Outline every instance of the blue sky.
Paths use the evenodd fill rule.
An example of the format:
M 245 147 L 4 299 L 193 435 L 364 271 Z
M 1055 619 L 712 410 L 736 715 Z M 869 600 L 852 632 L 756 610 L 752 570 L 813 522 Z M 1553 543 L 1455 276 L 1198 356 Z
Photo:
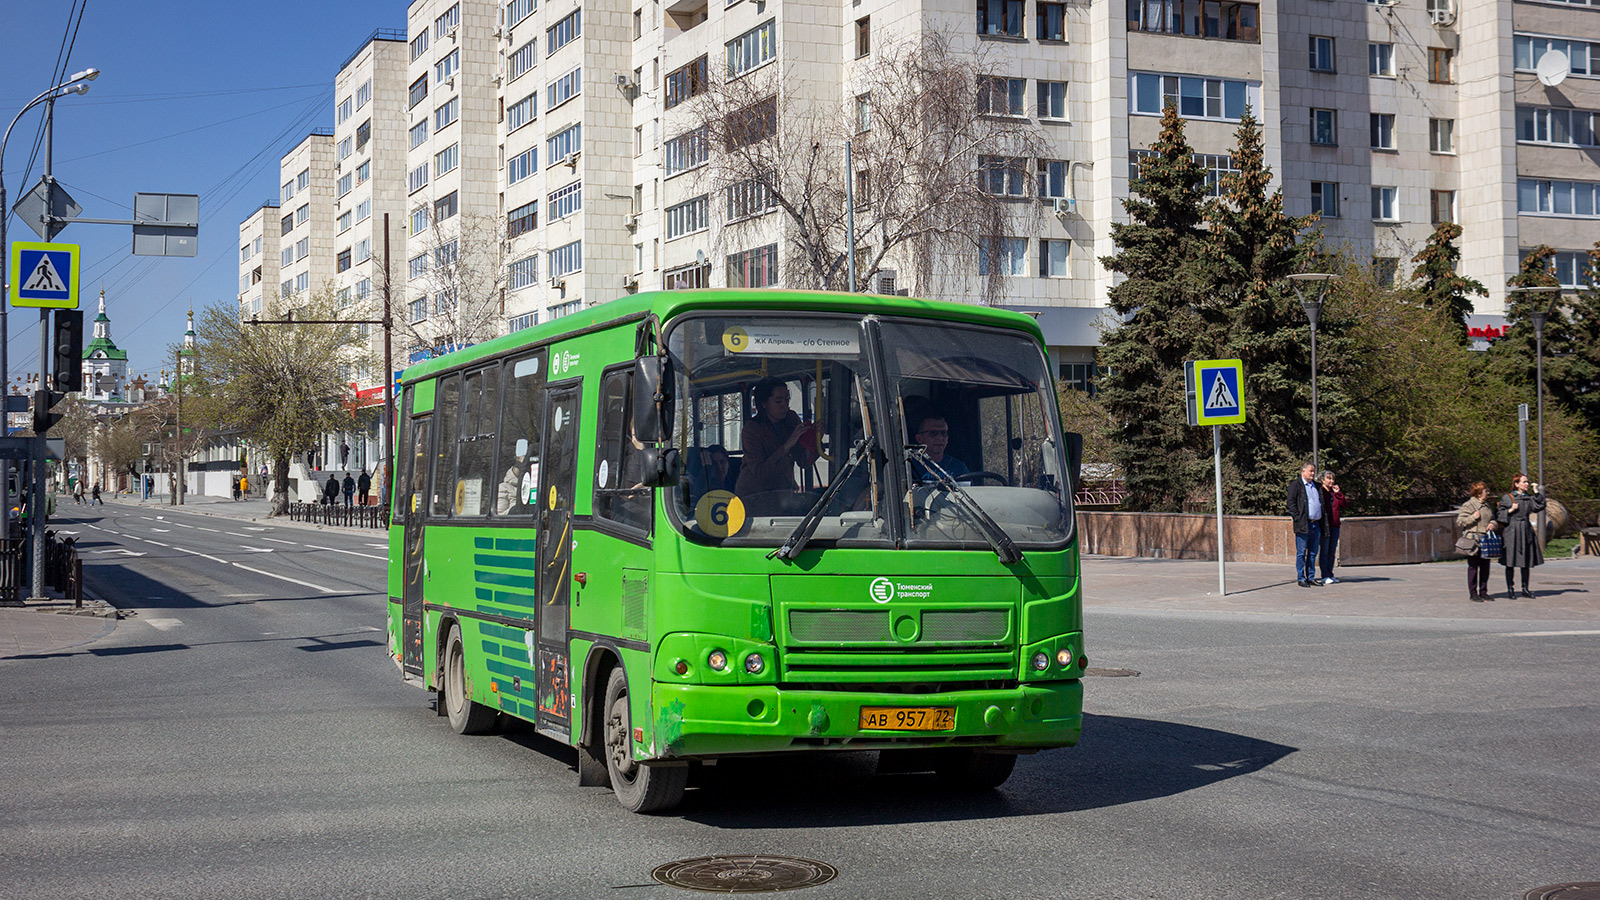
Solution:
M 152 374 L 171 367 L 169 347 L 181 338 L 187 309 L 236 300 L 238 280 L 238 224 L 278 192 L 278 159 L 313 128 L 333 125 L 332 81 L 339 67 L 378 28 L 405 29 L 406 0 L 275 0 L 269 3 L 229 3 L 194 0 L 21 0 L 4 4 L 0 18 L 7 49 L 0 57 L 0 130 L 29 100 L 59 81 L 52 81 L 79 8 L 83 11 L 63 77 L 92 66 L 103 72 L 86 95 L 67 97 L 56 102 L 53 174 L 91 218 L 131 219 L 134 192 L 194 193 L 200 196 L 199 254 L 194 259 L 134 257 L 130 227 L 82 224 L 68 226 L 55 240 L 82 245 L 82 305 L 92 320 L 101 287 L 105 288 L 114 341 L 129 353 L 129 373 Z M 43 144 L 28 171 L 43 120 L 43 103 L 19 120 L 4 151 L 4 182 L 10 204 L 37 184 L 43 168 Z M 10 375 L 38 371 L 38 316 L 33 309 L 12 310 L 9 328 Z M 12 216 L 7 240 L 39 240 L 31 229 Z

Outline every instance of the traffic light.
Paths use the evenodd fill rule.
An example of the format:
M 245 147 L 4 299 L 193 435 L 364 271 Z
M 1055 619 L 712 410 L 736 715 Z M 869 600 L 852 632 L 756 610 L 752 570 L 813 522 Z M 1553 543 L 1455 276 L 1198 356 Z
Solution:
M 51 387 L 58 392 L 76 392 L 82 390 L 83 314 L 81 310 L 58 309 L 54 311 L 52 377 Z
M 56 423 L 63 419 L 63 414 L 51 412 L 51 408 L 65 398 L 66 394 L 42 388 L 35 391 L 33 406 L 33 429 L 35 434 L 42 436 Z

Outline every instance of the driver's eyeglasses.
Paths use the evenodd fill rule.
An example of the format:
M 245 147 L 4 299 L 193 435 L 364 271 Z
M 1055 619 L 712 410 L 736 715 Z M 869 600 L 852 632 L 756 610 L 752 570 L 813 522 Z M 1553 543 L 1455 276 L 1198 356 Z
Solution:
M 931 430 L 918 431 L 917 436 L 941 437 L 948 437 L 950 433 L 948 429 L 935 429 Z

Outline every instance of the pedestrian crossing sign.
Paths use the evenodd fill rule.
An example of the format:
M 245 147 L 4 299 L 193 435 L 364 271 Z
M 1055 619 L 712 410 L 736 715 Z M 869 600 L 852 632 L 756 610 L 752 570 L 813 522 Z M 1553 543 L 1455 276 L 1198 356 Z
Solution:
M 74 244 L 27 242 L 16 242 L 11 245 L 9 280 L 9 300 L 14 307 L 77 309 L 79 305 L 79 246 Z
M 1191 425 L 1239 424 L 1245 422 L 1242 361 L 1235 360 L 1205 360 L 1189 362 L 1186 367 L 1187 403 L 1188 418 Z

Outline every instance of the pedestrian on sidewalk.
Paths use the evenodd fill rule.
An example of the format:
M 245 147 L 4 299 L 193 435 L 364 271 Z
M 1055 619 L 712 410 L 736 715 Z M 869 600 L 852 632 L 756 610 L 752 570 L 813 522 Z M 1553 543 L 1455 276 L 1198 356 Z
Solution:
M 1484 537 L 1497 526 L 1495 509 L 1486 502 L 1486 483 L 1479 481 L 1469 485 L 1469 497 L 1458 510 L 1455 522 L 1462 533 L 1456 544 L 1456 548 L 1467 555 L 1467 583 L 1471 602 L 1481 602 L 1494 599 L 1487 588 L 1491 557 L 1484 555 L 1482 546 Z
M 249 486 L 248 477 L 245 475 L 241 475 L 239 481 L 239 491 L 243 498 L 248 500 L 249 494 Z
M 324 505 L 333 505 L 339 493 L 339 484 L 335 475 L 330 473 L 328 480 L 324 488 L 322 501 Z
M 240 479 L 237 478 L 232 480 L 232 498 L 235 502 L 239 501 L 241 492 Z
M 1296 578 L 1299 586 L 1305 587 L 1319 584 L 1316 578 L 1316 564 L 1321 545 L 1321 524 L 1324 517 L 1324 505 L 1321 486 L 1316 482 L 1316 467 L 1307 461 L 1301 468 L 1299 476 L 1290 482 L 1287 489 L 1287 509 L 1293 523 L 1296 545 Z
M 371 483 L 372 485 L 372 479 L 369 473 L 363 468 L 357 481 L 357 491 L 361 499 L 360 505 L 365 506 L 369 506 Z
M 1346 504 L 1346 496 L 1337 483 L 1333 472 L 1325 469 L 1321 474 L 1322 495 L 1325 507 L 1320 555 L 1320 563 L 1323 585 L 1339 584 L 1339 579 L 1333 575 L 1333 570 L 1340 532 L 1340 519 L 1342 510 Z
M 345 508 L 351 508 L 353 505 L 353 498 L 356 488 L 356 480 L 347 472 L 342 483 L 342 490 Z
M 1534 597 L 1530 589 L 1530 569 L 1543 563 L 1543 555 L 1537 531 L 1530 521 L 1530 515 L 1545 511 L 1545 498 L 1539 484 L 1530 485 L 1527 475 L 1520 473 L 1513 478 L 1511 491 L 1501 497 L 1497 505 L 1497 519 L 1500 525 L 1504 544 L 1504 552 L 1501 561 L 1504 568 L 1508 599 L 1516 597 L 1513 585 L 1513 570 L 1521 568 L 1522 597 L 1530 599 Z

